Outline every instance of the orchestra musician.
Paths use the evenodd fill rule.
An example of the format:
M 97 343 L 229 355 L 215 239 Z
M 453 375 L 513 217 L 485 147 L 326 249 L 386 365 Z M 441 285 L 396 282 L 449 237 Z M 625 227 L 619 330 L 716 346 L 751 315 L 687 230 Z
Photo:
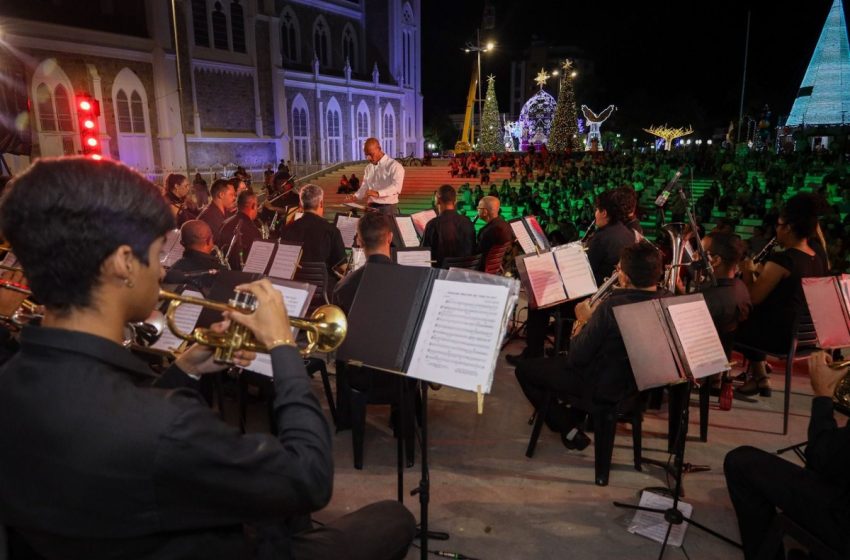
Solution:
M 458 213 L 456 209 L 456 190 L 450 185 L 441 185 L 435 193 L 435 204 L 439 214 L 427 223 L 422 238 L 422 247 L 427 247 L 431 249 L 431 259 L 436 262 L 438 267 L 443 267 L 444 259 L 448 257 L 466 257 L 472 255 L 475 243 L 475 231 L 472 222 L 464 215 Z
M 475 253 L 482 255 L 482 270 L 488 254 L 491 248 L 499 246 L 512 241 L 513 235 L 511 228 L 507 223 L 500 215 L 500 202 L 498 198 L 494 196 L 485 196 L 479 202 L 477 207 L 479 220 L 480 218 L 486 224 L 479 232 Z
M 746 560 L 761 558 L 785 559 L 785 550 L 780 544 L 774 556 L 758 556 L 767 537 L 778 510 L 837 552 L 836 557 L 850 557 L 850 505 L 847 473 L 850 466 L 850 423 L 839 428 L 833 413 L 833 397 L 839 382 L 847 373 L 847 367 L 837 371 L 829 367 L 832 360 L 826 352 L 817 352 L 808 357 L 808 366 L 814 397 L 811 404 L 811 415 L 805 452 L 806 464 L 803 468 L 776 455 L 750 446 L 738 447 L 727 454 L 724 464 L 724 472 L 730 497 L 736 513 Z
M 273 413 L 280 434 L 243 433 L 221 421 L 195 390 L 201 376 L 219 370 L 208 347 L 192 346 L 158 378 L 122 346 L 125 323 L 144 320 L 157 302 L 161 273 L 158 254 L 174 221 L 166 201 L 149 181 L 119 163 L 81 158 L 40 159 L 15 179 L 0 208 L 0 226 L 26 269 L 30 288 L 46 309 L 41 327 L 23 327 L 20 351 L 0 369 L 4 389 L 0 395 L 0 513 L 8 532 L 12 558 L 24 550 L 42 559 L 93 560 L 121 557 L 233 559 L 249 557 L 390 559 L 403 557 L 414 533 L 414 517 L 395 501 L 375 503 L 317 529 L 311 529 L 308 514 L 323 507 L 331 497 L 333 472 L 330 431 L 294 343 L 282 296 L 266 279 L 239 287 L 255 294 L 259 306 L 253 314 L 227 314 L 227 320 L 243 323 L 270 350 L 276 394 Z M 237 351 L 237 364 L 247 366 L 254 355 Z M 226 322 L 213 327 L 221 333 Z
M 562 443 L 569 449 L 582 450 L 590 443 L 590 438 L 578 427 L 594 402 L 615 403 L 636 393 L 637 389 L 622 337 L 613 314 L 613 307 L 664 297 L 667 293 L 657 290 L 662 268 L 661 256 L 654 246 L 645 241 L 623 248 L 618 266 L 620 289 L 614 290 L 589 316 L 587 323 L 572 342 L 567 357 L 540 358 L 524 360 L 516 369 L 516 377 L 525 395 L 537 410 L 541 410 L 546 394 L 554 393 L 544 421 L 549 428 L 561 434 Z M 561 400 L 570 402 L 573 406 L 567 407 Z
M 364 142 L 364 153 L 369 163 L 365 170 L 362 183 L 355 193 L 348 196 L 347 200 L 360 200 L 367 199 L 367 206 L 379 212 L 391 215 L 398 215 L 398 199 L 402 190 L 405 173 L 404 167 L 398 162 L 383 152 L 379 140 L 371 136 Z
M 224 222 L 216 237 L 215 243 L 228 258 L 230 270 L 241 270 L 252 246 L 255 241 L 262 239 L 261 233 L 255 222 L 258 213 L 256 193 L 249 190 L 245 190 L 238 195 L 237 202 L 237 212 Z
M 166 176 L 165 183 L 165 194 L 166 198 L 169 203 L 172 214 L 176 219 L 183 208 L 190 189 L 188 178 L 184 175 L 176 173 L 171 173 Z
M 324 219 L 324 193 L 322 188 L 313 184 L 308 184 L 301 187 L 300 196 L 300 205 L 303 211 L 303 216 L 284 227 L 281 232 L 280 237 L 281 241 L 297 242 L 302 244 L 301 262 L 324 262 L 328 271 L 328 277 L 331 282 L 335 279 L 332 268 L 346 258 L 345 246 L 339 229 Z
M 206 295 L 215 280 L 215 274 L 198 275 L 204 271 L 221 270 L 227 268 L 212 253 L 215 245 L 212 232 L 207 223 L 200 220 L 189 220 L 182 225 L 180 231 L 180 242 L 184 249 L 183 255 L 167 272 L 164 279 L 164 283 L 177 284 L 189 283 Z
M 279 222 L 274 229 L 279 230 L 274 233 L 279 233 L 280 229 L 290 222 L 290 217 L 294 217 L 293 210 L 299 206 L 299 194 L 294 188 L 292 177 L 288 171 L 279 171 L 274 174 L 272 180 L 271 187 L 268 191 L 267 197 L 263 204 L 261 219 L 270 225 L 270 230 L 273 223 L 277 221 L 275 218 L 279 212 L 281 217 Z
M 217 179 L 213 183 L 210 189 L 211 201 L 197 218 L 207 223 L 214 235 L 217 235 L 236 202 L 236 194 L 234 186 L 225 179 Z

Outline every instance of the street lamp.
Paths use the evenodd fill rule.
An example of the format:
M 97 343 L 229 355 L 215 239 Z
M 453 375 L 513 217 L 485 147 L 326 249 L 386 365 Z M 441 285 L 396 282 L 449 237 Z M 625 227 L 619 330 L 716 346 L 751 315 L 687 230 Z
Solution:
M 477 56 L 477 76 L 479 125 L 478 129 L 480 138 L 481 127 L 483 118 L 482 105 L 481 82 L 481 53 L 491 51 L 495 49 L 495 44 L 491 40 L 482 46 L 480 42 L 480 30 L 477 34 L 476 44 L 467 43 L 464 49 L 463 49 L 465 53 L 475 52 Z

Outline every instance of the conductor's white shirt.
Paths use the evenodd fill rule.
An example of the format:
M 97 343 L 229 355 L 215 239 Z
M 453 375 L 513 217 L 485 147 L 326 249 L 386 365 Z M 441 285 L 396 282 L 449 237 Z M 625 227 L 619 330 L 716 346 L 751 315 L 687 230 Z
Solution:
M 384 154 L 377 164 L 368 164 L 364 173 L 364 178 L 356 194 L 357 200 L 362 200 L 368 190 L 376 190 L 380 194 L 376 197 L 369 196 L 367 202 L 381 204 L 397 204 L 402 189 L 405 172 L 404 167 L 397 161 Z

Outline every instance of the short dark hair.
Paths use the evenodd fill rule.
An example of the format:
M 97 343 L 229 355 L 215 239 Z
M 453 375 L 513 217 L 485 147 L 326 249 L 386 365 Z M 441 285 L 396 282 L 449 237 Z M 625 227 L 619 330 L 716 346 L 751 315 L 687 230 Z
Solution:
M 620 255 L 620 266 L 636 288 L 647 288 L 658 283 L 662 273 L 662 262 L 660 252 L 653 246 L 645 240 L 623 248 Z
M 614 199 L 619 206 L 623 219 L 625 219 L 636 212 L 637 204 L 637 196 L 635 191 L 631 186 L 625 185 L 611 191 L 613 192 Z
M 357 231 L 361 242 L 365 249 L 373 250 L 377 248 L 383 243 L 387 233 L 392 231 L 389 219 L 386 215 L 376 212 L 369 212 L 359 219 L 357 226 Z
M 606 212 L 609 222 L 614 223 L 623 221 L 623 213 L 620 205 L 613 191 L 602 191 L 596 198 L 595 203 L 595 208 Z
M 273 187 L 276 189 L 284 185 L 289 181 L 292 176 L 288 171 L 279 171 L 274 174 L 273 179 Z
M 439 187 L 436 192 L 437 199 L 441 203 L 455 203 L 457 198 L 456 191 L 453 186 L 448 184 L 444 184 Z
M 232 186 L 227 179 L 220 178 L 215 180 L 212 184 L 210 188 L 210 195 L 212 199 L 217 198 L 218 194 L 224 191 L 228 188 Z
M 723 232 L 711 232 L 704 237 L 711 239 L 711 253 L 718 256 L 727 266 L 734 266 L 740 263 L 743 259 L 746 253 L 746 249 L 741 237 L 736 234 L 732 234 Z
M 237 199 L 237 206 L 238 210 L 242 210 L 248 207 L 250 203 L 251 199 L 256 199 L 257 195 L 249 189 L 244 191 L 240 193 Z
M 165 186 L 166 192 L 171 192 L 177 186 L 179 185 L 188 178 L 186 176 L 178 173 L 171 173 L 166 176 L 165 182 Z
M 236 175 L 227 180 L 228 184 L 229 184 L 233 187 L 235 191 L 238 191 L 240 183 L 248 183 L 244 177 Z
M 780 213 L 780 217 L 788 224 L 795 236 L 799 239 L 806 239 L 815 234 L 818 222 L 818 215 L 824 211 L 825 207 L 825 202 L 821 196 L 809 193 L 800 193 L 790 198 Z
M 26 171 L 13 179 L 0 208 L 0 227 L 22 265 L 34 297 L 49 309 L 61 313 L 91 305 L 91 291 L 97 285 L 104 260 L 122 245 L 128 245 L 137 259 L 147 266 L 149 249 L 153 242 L 175 226 L 168 204 L 150 181 L 122 164 L 107 160 L 98 161 L 82 157 L 40 158 Z

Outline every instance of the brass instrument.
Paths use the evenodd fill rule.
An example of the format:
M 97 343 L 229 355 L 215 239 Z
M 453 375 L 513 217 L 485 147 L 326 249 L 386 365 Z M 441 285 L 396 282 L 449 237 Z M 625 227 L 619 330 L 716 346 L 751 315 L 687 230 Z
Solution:
M 143 321 L 127 323 L 124 328 L 124 341 L 123 345 L 127 348 L 134 346 L 148 347 L 154 344 L 164 331 L 165 325 L 165 318 L 162 312 L 158 310 L 153 310 L 150 316 Z
M 777 243 L 777 239 L 774 235 L 762 249 L 759 253 L 752 257 L 752 261 L 754 265 L 760 264 L 765 261 L 770 254 Z
M 228 303 L 221 303 L 160 290 L 160 299 L 171 300 L 165 314 L 167 325 L 174 335 L 184 340 L 215 348 L 214 359 L 217 363 L 234 364 L 233 354 L 237 351 L 243 349 L 255 352 L 268 353 L 268 349 L 256 340 L 251 332 L 245 326 L 232 322 L 227 332 L 217 333 L 205 328 L 197 328 L 191 333 L 182 332 L 176 324 L 176 310 L 184 303 L 196 305 L 223 312 L 227 311 L 251 314 L 256 308 L 256 297 L 249 292 L 237 291 Z M 308 318 L 290 317 L 291 326 L 306 330 L 308 345 L 300 350 L 302 355 L 306 356 L 315 351 L 328 352 L 335 350 L 344 340 L 347 333 L 347 320 L 344 313 L 339 307 L 331 305 L 322 305 Z
M 588 300 L 588 304 L 591 309 L 591 311 L 596 303 L 608 297 L 619 281 L 619 273 L 616 269 L 609 278 L 606 278 L 602 285 L 598 289 Z M 571 333 L 571 338 L 577 336 L 586 323 L 578 321 L 575 321 Z
M 848 370 L 837 384 L 836 389 L 833 396 L 833 400 L 837 406 L 841 407 L 845 410 L 850 409 L 850 374 L 850 370 Z M 830 363 L 829 367 L 835 370 L 839 370 L 850 366 L 850 358 L 842 361 Z
M 679 269 L 682 265 L 683 258 L 685 251 L 685 246 L 693 235 L 689 225 L 681 222 L 671 222 L 662 226 L 662 229 L 667 232 L 671 239 L 672 259 L 670 264 L 665 272 L 664 286 L 671 293 L 675 295 Z
M 223 252 L 217 245 L 213 245 L 212 252 L 218 260 L 222 266 L 229 270 L 231 269 L 228 260 L 225 256 Z

